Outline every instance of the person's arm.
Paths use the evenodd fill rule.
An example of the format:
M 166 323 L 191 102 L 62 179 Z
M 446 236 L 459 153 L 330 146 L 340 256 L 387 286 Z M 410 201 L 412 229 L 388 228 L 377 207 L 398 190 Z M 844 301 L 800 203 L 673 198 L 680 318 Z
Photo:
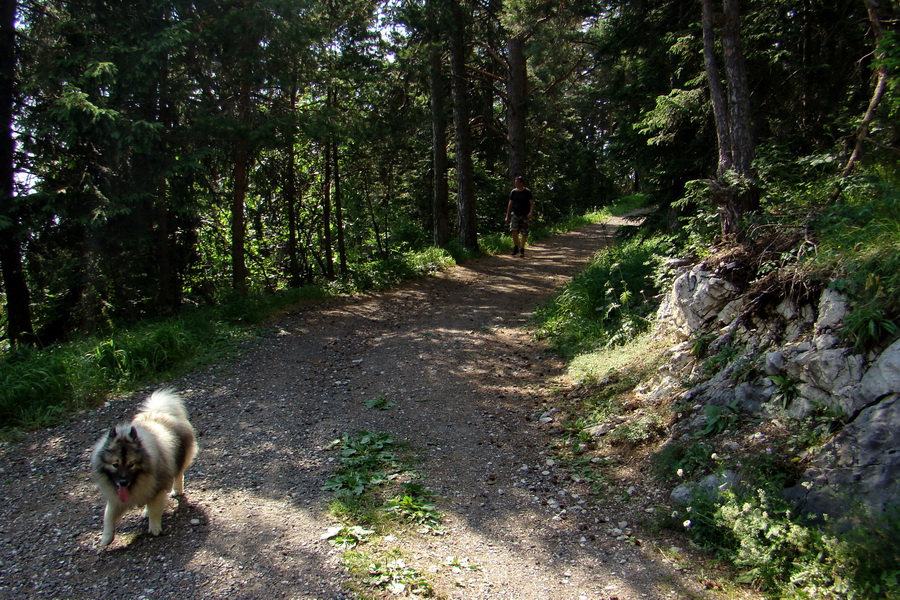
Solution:
M 534 206 L 534 200 L 533 195 L 529 195 L 529 201 L 530 203 L 529 212 L 527 216 L 528 219 L 531 219 L 532 217 Z
M 510 196 L 507 207 L 505 220 L 507 223 L 510 221 L 510 217 L 513 203 L 512 196 L 511 194 Z

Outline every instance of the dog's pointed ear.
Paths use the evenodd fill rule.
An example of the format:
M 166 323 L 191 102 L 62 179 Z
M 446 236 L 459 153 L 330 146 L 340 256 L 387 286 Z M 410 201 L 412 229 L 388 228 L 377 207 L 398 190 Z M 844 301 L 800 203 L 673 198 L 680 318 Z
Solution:
M 138 434 L 136 429 L 131 425 L 125 435 L 126 439 L 131 442 L 138 442 L 139 440 Z
M 117 436 L 117 430 L 116 426 L 112 426 L 107 434 L 108 438 L 113 439 Z

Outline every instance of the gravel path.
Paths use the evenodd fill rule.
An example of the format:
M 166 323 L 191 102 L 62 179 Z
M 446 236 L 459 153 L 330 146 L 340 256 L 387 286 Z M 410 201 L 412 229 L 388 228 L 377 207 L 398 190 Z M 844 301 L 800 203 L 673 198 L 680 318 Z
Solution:
M 200 453 L 186 477 L 186 497 L 171 501 L 163 517 L 163 536 L 151 538 L 139 512 L 127 514 L 110 549 L 98 552 L 103 507 L 87 473 L 90 450 L 98 435 L 117 420 L 130 418 L 140 397 L 118 398 L 55 429 L 32 433 L 0 450 L 0 598 L 211 599 L 351 599 L 340 551 L 321 536 L 333 523 L 326 514 L 329 495 L 320 489 L 336 465 L 331 440 L 359 430 L 388 433 L 407 442 L 420 461 L 414 466 L 437 495 L 447 534 L 438 536 L 407 532 L 377 542 L 396 549 L 434 584 L 436 596 L 449 599 L 572 600 L 731 598 L 692 566 L 688 554 L 647 527 L 660 494 L 638 473 L 630 484 L 638 493 L 591 497 L 554 462 L 551 446 L 558 427 L 537 418 L 551 408 L 551 390 L 568 387 L 563 364 L 532 338 L 525 324 L 530 313 L 581 268 L 596 250 L 610 243 L 618 220 L 588 227 L 531 246 L 525 259 L 497 255 L 385 292 L 282 316 L 237 359 L 169 382 L 184 395 L 199 437 Z M 367 409 L 364 403 L 380 394 L 395 404 L 388 410 Z

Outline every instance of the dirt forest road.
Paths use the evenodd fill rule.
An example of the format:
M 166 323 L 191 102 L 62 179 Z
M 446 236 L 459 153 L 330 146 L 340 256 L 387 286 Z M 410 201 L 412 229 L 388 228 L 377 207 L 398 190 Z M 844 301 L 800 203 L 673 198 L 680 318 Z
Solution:
M 646 476 L 630 481 L 631 494 L 589 495 L 553 460 L 554 426 L 537 418 L 548 410 L 549 390 L 567 385 L 563 367 L 527 330 L 527 316 L 574 275 L 598 249 L 610 243 L 617 223 L 608 221 L 530 246 L 527 257 L 492 256 L 386 292 L 303 310 L 279 318 L 236 359 L 168 382 L 183 394 L 199 436 L 200 452 L 186 479 L 186 497 L 168 502 L 161 537 L 149 537 L 141 513 L 127 514 L 110 549 L 98 552 L 103 506 L 89 479 L 88 464 L 93 441 L 111 424 L 131 417 L 143 394 L 111 401 L 51 430 L 32 433 L 0 448 L 0 599 L 273 599 L 328 600 L 358 598 L 348 587 L 340 550 L 321 536 L 335 523 L 326 515 L 331 495 L 321 488 L 337 466 L 331 440 L 361 430 L 388 433 L 409 444 L 425 485 L 437 494 L 438 509 L 445 515 L 444 536 L 410 531 L 376 541 L 433 582 L 436 597 L 471 600 L 606 600 L 731 598 L 690 567 L 687 553 L 643 527 L 656 499 Z M 368 408 L 364 403 L 380 395 L 395 404 L 385 411 Z

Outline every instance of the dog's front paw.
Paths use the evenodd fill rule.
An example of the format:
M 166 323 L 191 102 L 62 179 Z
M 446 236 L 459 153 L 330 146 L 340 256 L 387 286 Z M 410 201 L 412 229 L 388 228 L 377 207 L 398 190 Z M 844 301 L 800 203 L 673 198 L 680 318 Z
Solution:
M 101 538 L 101 539 L 100 543 L 101 547 L 105 547 L 109 545 L 113 540 L 114 538 L 114 534 L 110 534 L 104 533 Z

